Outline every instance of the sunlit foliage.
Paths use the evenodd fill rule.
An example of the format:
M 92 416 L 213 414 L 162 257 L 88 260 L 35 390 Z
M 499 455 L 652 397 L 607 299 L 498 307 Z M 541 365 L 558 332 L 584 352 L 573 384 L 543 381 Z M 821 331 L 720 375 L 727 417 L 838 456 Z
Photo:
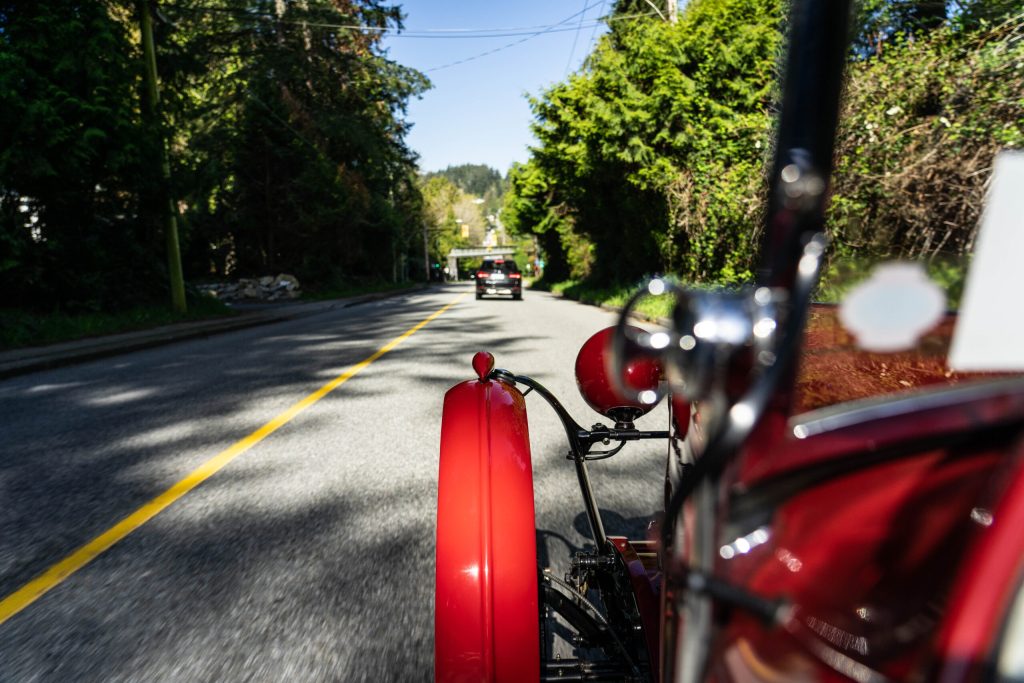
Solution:
M 532 100 L 538 142 L 529 161 L 512 169 L 506 207 L 507 222 L 518 230 L 535 233 L 548 254 L 548 280 L 583 279 L 595 285 L 630 281 L 647 272 L 669 272 L 695 283 L 732 284 L 749 280 L 760 229 L 765 167 L 771 143 L 785 23 L 782 3 L 775 0 L 692 0 L 675 25 L 657 16 L 614 21 L 581 70 Z M 923 259 L 955 290 L 973 240 L 992 159 L 998 150 L 1024 145 L 1024 69 L 1024 18 L 1017 3 L 994 0 L 866 0 L 859 4 L 827 226 L 834 245 L 831 268 L 891 257 Z M 623 15 L 646 3 L 619 2 L 615 11 Z

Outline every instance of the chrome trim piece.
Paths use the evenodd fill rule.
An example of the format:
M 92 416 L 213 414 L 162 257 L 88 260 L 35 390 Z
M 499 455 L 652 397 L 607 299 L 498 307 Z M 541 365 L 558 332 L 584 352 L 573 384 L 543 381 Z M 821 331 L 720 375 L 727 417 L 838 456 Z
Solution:
M 795 438 L 803 439 L 868 422 L 887 419 L 928 410 L 948 408 L 1004 396 L 1019 395 L 1024 402 L 1024 375 L 996 380 L 987 379 L 955 386 L 929 390 L 893 398 L 889 396 L 850 402 L 813 411 L 796 416 L 790 422 L 791 433 Z

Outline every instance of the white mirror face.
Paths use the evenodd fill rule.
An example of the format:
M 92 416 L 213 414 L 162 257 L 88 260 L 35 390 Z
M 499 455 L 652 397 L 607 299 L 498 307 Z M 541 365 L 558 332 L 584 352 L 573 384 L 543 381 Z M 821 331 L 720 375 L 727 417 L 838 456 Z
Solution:
M 1003 152 L 996 159 L 973 260 L 969 270 L 965 291 L 953 338 L 948 365 L 954 370 L 988 371 L 1024 371 L 1024 247 L 1024 153 Z
M 942 289 L 929 279 L 922 266 L 916 263 L 892 262 L 878 265 L 868 280 L 855 287 L 843 300 L 839 309 L 839 318 L 845 329 L 854 335 L 860 348 L 872 352 L 896 352 L 913 348 L 923 334 L 932 328 L 940 321 L 945 310 L 945 295 Z
M 1012 607 L 999 653 L 998 668 L 1001 680 L 1012 681 L 1024 680 L 1024 587 L 1020 587 Z

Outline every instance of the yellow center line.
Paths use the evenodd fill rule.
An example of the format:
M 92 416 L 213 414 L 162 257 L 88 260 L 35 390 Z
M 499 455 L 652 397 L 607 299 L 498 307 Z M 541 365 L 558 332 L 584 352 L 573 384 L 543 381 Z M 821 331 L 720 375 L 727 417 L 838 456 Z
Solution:
M 293 419 L 300 413 L 340 386 L 459 302 L 465 295 L 463 294 L 385 345 L 368 357 L 296 403 L 253 432 L 202 464 L 168 489 L 143 505 L 113 526 L 46 570 L 35 578 L 0 601 L 0 624 L 2 624 L 97 557 L 227 465 Z

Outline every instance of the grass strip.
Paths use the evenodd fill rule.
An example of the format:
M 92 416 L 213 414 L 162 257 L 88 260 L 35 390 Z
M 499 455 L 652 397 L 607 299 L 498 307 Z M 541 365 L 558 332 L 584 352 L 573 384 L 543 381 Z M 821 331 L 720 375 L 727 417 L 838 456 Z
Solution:
M 577 280 L 567 280 L 560 282 L 550 283 L 538 282 L 534 284 L 534 288 L 555 293 L 570 299 L 593 305 L 619 307 L 624 307 L 631 296 L 643 286 L 643 282 L 612 285 L 599 285 Z M 661 297 L 645 296 L 639 300 L 635 309 L 640 314 L 654 320 L 670 316 L 673 303 L 671 297 Z
M 137 307 L 119 312 L 95 312 L 67 313 L 59 311 L 40 313 L 9 309 L 0 309 L 0 350 L 6 350 L 51 344 L 116 333 L 152 328 L 175 323 L 233 316 L 238 314 L 219 301 L 203 297 L 189 301 L 189 311 L 182 315 L 165 306 L 154 305 Z

